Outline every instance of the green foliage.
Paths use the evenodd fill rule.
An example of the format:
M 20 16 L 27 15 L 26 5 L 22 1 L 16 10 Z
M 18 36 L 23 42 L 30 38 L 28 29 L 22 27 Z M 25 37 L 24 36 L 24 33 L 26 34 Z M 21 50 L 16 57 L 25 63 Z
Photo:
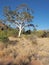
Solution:
M 34 24 L 31 23 L 34 21 L 32 21 L 34 17 L 33 14 L 33 10 L 30 8 L 25 4 L 22 4 L 16 8 L 17 9 L 13 10 L 9 7 L 5 6 L 7 7 L 4 7 L 4 11 L 3 9 L 5 17 L 4 21 L 8 22 L 7 21 L 12 24 L 9 25 L 11 26 L 13 24 L 17 25 L 16 26 L 19 30 L 18 38 L 19 37 L 20 37 L 22 31 L 25 27 L 29 27 L 30 26 L 34 27 Z
M 26 30 L 28 31 L 23 31 L 23 34 L 28 35 L 26 34 L 31 34 L 31 30 Z
M 43 37 L 41 36 L 45 33 L 41 30 L 37 31 L 36 30 L 36 35 L 39 37 Z
M 0 29 L 0 41 L 6 42 L 7 40 L 8 42 L 8 37 L 11 36 L 15 36 L 16 37 L 18 33 L 18 31 L 14 29 L 10 29 L 12 30 L 7 30 L 1 31 Z
M 11 10 L 11 7 L 8 6 L 4 7 L 4 11 L 3 9 L 4 13 L 5 16 L 7 21 L 8 20 L 10 22 L 14 22 L 14 24 L 16 20 L 21 22 L 21 23 L 25 21 L 27 21 L 27 22 L 32 20 L 34 17 L 32 14 L 33 14 L 33 10 L 30 8 L 25 4 L 22 4 L 18 6 L 15 10 Z M 23 7 L 23 5 L 24 5 L 24 6 Z
M 17 37 L 18 34 L 18 30 L 14 29 L 10 29 L 12 30 L 8 30 L 7 35 L 8 36 L 12 36 Z
M 45 30 L 39 30 L 37 31 L 33 31 L 32 34 L 34 34 L 38 37 L 43 37 L 41 38 L 45 37 L 49 37 L 49 31 Z
M 5 42 L 9 41 L 8 40 L 8 37 L 3 37 L 5 36 L 1 37 L 0 36 L 0 41 Z
M 6 42 L 7 40 L 8 42 L 8 38 L 7 35 L 5 31 L 0 31 L 0 41 Z

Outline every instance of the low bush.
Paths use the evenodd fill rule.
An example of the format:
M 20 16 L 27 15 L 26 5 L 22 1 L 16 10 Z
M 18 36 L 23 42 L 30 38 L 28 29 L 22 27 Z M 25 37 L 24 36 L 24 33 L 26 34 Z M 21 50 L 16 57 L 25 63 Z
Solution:
M 8 42 L 8 37 L 11 36 L 17 37 L 16 36 L 18 35 L 18 31 L 14 29 L 10 29 L 12 30 L 5 30 L 1 31 L 0 29 L 0 41 L 6 42 L 7 40 Z

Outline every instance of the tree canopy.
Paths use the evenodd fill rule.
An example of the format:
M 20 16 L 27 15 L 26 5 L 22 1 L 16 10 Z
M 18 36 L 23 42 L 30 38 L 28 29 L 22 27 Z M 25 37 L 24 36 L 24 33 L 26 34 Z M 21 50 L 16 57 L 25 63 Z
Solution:
M 4 13 L 6 23 L 7 21 L 11 23 L 15 23 L 19 30 L 19 35 L 18 36 L 20 37 L 21 32 L 24 28 L 28 26 L 32 26 L 35 27 L 33 23 L 32 25 L 32 21 L 34 17 L 33 14 L 33 10 L 30 8 L 25 4 L 22 4 L 18 6 L 15 10 L 11 10 L 11 8 L 6 6 L 5 8 L 4 6 Z

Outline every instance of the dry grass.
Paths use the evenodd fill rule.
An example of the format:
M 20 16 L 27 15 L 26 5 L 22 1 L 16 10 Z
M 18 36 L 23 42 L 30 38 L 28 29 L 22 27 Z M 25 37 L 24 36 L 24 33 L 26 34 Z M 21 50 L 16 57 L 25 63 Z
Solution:
M 7 44 L 7 47 L 5 47 L 5 45 L 2 42 L 0 42 L 0 64 L 3 63 L 3 65 L 5 64 L 6 65 L 11 63 L 11 65 L 13 64 L 14 65 L 14 64 L 17 64 L 20 65 L 21 64 L 22 65 L 22 64 L 27 64 L 27 65 L 30 64 L 30 65 L 33 65 L 31 61 L 35 59 L 39 59 L 40 61 L 39 63 L 43 62 L 44 65 L 48 65 L 48 60 L 49 60 L 49 58 L 46 57 L 49 56 L 49 38 L 41 38 L 39 39 L 39 38 L 37 38 L 37 44 L 32 44 L 34 41 L 32 40 L 32 38 L 25 38 L 25 37 L 22 37 L 22 38 L 14 38 L 14 37 L 9 37 L 9 40 L 15 42 L 15 44 L 11 42 L 9 44 Z M 37 62 L 38 63 L 37 61 L 39 61 L 37 60 L 37 61 L 34 61 L 35 64 L 34 65 L 36 65 L 36 63 L 35 62 Z M 40 64 L 37 64 L 37 65 L 40 65 Z M 16 41 L 18 41 L 17 43 Z M 6 59 L 4 60 L 4 59 Z M 45 62 L 45 61 L 47 61 Z M 7 60 L 6 60 L 7 59 Z M 47 60 L 48 59 L 48 60 Z M 30 64 L 31 63 L 31 64 Z M 42 64 L 41 65 L 42 65 Z
M 37 38 L 38 44 L 38 57 L 44 64 L 45 65 L 49 65 L 49 38 Z

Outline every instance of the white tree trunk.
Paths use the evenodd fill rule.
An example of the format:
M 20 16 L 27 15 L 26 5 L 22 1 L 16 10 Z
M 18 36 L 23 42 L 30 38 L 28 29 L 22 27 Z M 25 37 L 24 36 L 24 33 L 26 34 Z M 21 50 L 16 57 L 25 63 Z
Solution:
M 18 37 L 20 37 L 21 33 L 21 29 L 19 29 L 19 32 Z
M 21 35 L 21 30 L 22 32 L 21 26 L 20 24 L 19 31 L 18 37 L 22 36 Z

